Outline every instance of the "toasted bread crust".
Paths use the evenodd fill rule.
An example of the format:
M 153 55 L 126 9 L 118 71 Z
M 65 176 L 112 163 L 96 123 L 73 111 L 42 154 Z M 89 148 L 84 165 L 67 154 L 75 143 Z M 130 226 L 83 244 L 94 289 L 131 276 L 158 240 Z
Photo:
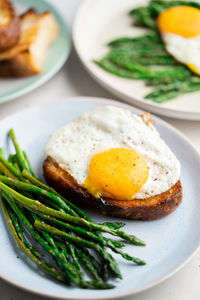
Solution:
M 45 58 L 48 48 L 53 42 L 57 36 L 58 32 L 58 27 L 55 20 L 53 16 L 50 12 L 39 13 L 32 9 L 30 9 L 20 16 L 21 24 L 21 32 L 19 40 L 17 44 L 7 49 L 0 51 L 0 77 L 24 77 L 38 74 L 42 72 L 43 62 Z M 41 39 L 42 34 L 43 38 Z
M 30 76 L 38 74 L 38 73 L 39 72 L 32 68 L 32 66 L 30 62 L 30 57 L 29 53 L 24 51 L 24 52 L 19 54 L 14 58 L 10 60 L 8 60 L 0 61 L 0 77 L 11 78 L 18 78 Z
M 13 46 L 16 45 L 19 39 L 20 33 L 20 19 L 16 12 L 16 11 L 13 6 L 9 1 L 5 0 L 0 0 L 0 46 L 0 50 L 3 50 Z
M 140 220 L 152 220 L 161 218 L 171 213 L 178 207 L 182 200 L 182 186 L 180 181 L 177 181 L 176 184 L 167 191 L 158 195 L 143 199 L 136 199 L 129 201 L 120 201 L 118 200 L 105 198 L 97 199 L 87 192 L 87 190 L 80 186 L 72 176 L 65 170 L 58 165 L 55 160 L 48 156 L 43 165 L 44 176 L 49 185 L 55 188 L 56 191 L 65 196 L 76 205 L 87 208 L 92 208 L 100 210 L 104 215 L 109 215 L 124 218 Z

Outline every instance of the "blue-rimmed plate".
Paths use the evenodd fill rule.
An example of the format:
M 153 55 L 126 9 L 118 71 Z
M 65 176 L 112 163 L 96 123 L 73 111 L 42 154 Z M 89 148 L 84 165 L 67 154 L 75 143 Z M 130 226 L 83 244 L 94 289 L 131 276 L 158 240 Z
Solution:
M 19 254 L 12 242 L 0 210 L 0 277 L 17 286 L 35 293 L 58 299 L 112 299 L 125 296 L 139 292 L 156 285 L 173 274 L 183 266 L 191 257 L 200 245 L 200 220 L 199 216 L 200 208 L 200 203 L 199 199 L 200 191 L 199 177 L 200 163 L 200 156 L 198 152 L 182 134 L 165 122 L 155 117 L 156 127 L 160 133 L 162 138 L 166 141 L 180 161 L 182 170 L 181 179 L 183 186 L 183 202 L 175 212 L 168 216 L 162 219 L 154 221 L 136 221 L 126 220 L 126 225 L 124 230 L 129 233 L 134 233 L 141 238 L 147 243 L 147 247 L 138 247 L 131 245 L 126 246 L 126 252 L 144 259 L 148 264 L 144 266 L 136 266 L 129 262 L 125 261 L 117 255 L 114 256 L 118 262 L 123 275 L 123 280 L 112 280 L 116 287 L 110 290 L 82 290 L 78 288 L 70 288 L 51 280 L 39 272 L 39 270 Z M 127 105 L 105 99 L 85 97 L 83 98 L 78 97 L 69 99 L 60 103 L 50 104 L 29 109 L 10 116 L 0 122 L 0 147 L 8 144 L 6 136 L 9 129 L 13 127 L 18 137 L 21 147 L 25 149 L 29 155 L 33 167 L 40 176 L 42 176 L 42 164 L 45 157 L 43 151 L 46 142 L 49 135 L 57 129 L 87 111 L 103 105 L 110 104 L 125 107 L 136 113 L 141 113 L 141 111 Z M 106 217 L 99 214 L 90 212 L 91 217 L 98 222 L 104 222 L 113 219 L 110 217 Z
M 56 40 L 50 48 L 46 59 L 44 64 L 43 71 L 41 74 L 21 79 L 6 79 L 0 78 L 0 103 L 1 103 L 15 99 L 35 89 L 43 84 L 52 77 L 58 72 L 65 62 L 70 52 L 71 46 L 71 41 L 70 34 L 65 21 L 57 11 L 51 4 L 44 0 L 14 0 L 13 3 L 16 7 L 19 12 L 27 10 L 33 8 L 40 12 L 51 11 L 53 14 L 59 27 L 59 34 Z

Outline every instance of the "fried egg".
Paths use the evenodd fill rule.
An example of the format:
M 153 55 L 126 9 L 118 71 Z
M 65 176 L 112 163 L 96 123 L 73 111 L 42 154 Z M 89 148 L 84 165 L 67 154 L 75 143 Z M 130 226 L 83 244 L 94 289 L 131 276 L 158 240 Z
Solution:
M 77 183 L 87 189 L 87 191 L 96 197 L 108 197 L 113 199 L 122 200 L 142 199 L 162 193 L 168 190 L 179 180 L 180 174 L 180 163 L 164 141 L 160 137 L 159 133 L 152 124 L 146 125 L 141 116 L 135 115 L 126 109 L 108 105 L 108 106 L 99 107 L 94 110 L 84 114 L 69 124 L 55 132 L 49 139 L 45 148 L 45 153 L 52 158 L 63 168 L 73 176 Z
M 200 9 L 194 7 L 188 6 L 174 6 L 163 11 L 159 16 L 157 21 L 158 27 L 165 45 L 167 51 L 178 61 L 184 64 L 192 71 L 198 75 L 200 75 Z

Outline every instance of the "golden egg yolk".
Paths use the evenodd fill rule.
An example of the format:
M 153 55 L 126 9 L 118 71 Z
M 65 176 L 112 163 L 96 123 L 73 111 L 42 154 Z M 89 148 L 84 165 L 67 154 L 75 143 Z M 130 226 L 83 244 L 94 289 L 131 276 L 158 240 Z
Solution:
M 200 9 L 194 7 L 188 6 L 174 6 L 163 11 L 159 16 L 157 22 L 159 30 L 163 33 L 171 33 L 176 34 L 182 36 L 186 38 L 191 38 L 200 35 Z
M 91 160 L 89 166 L 89 175 L 86 179 L 83 186 L 93 195 L 97 198 L 98 197 L 102 196 L 119 200 L 131 200 L 135 194 L 139 192 L 144 184 L 148 178 L 148 168 L 146 163 L 143 157 L 135 151 L 124 148 L 111 148 L 110 150 L 95 155 Z
M 195 65 L 191 63 L 188 63 L 186 64 L 189 69 L 193 72 L 198 75 L 200 75 L 200 71 L 198 69 Z

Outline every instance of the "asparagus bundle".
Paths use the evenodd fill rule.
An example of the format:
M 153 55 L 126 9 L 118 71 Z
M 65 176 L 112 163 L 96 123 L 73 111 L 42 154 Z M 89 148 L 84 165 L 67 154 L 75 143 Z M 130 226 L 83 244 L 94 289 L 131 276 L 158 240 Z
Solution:
M 72 285 L 88 289 L 107 289 L 115 287 L 108 282 L 109 277 L 122 278 L 122 276 L 117 263 L 113 257 L 107 250 L 107 248 L 120 255 L 125 259 L 139 265 L 145 265 L 144 261 L 136 257 L 131 256 L 120 249 L 125 246 L 123 242 L 104 237 L 102 233 L 105 232 L 118 237 L 132 244 L 145 247 L 145 243 L 134 235 L 129 235 L 120 229 L 126 224 L 119 222 L 108 222 L 99 224 L 90 219 L 88 215 L 69 201 L 57 193 L 56 191 L 39 180 L 35 175 L 27 155 L 20 147 L 14 132 L 11 128 L 9 135 L 14 145 L 16 152 L 15 154 L 10 154 L 7 161 L 5 157 L 4 149 L 0 148 L 0 185 L 2 208 L 6 221 L 13 237 L 19 249 L 27 255 L 31 261 L 38 265 L 40 269 L 54 278 L 68 285 Z M 85 280 L 85 272 L 91 279 Z M 37 242 L 33 244 L 30 242 L 33 238 Z M 48 259 L 49 255 L 51 258 L 51 264 Z M 41 253 L 41 248 L 45 251 Z
M 200 78 L 192 73 L 189 69 L 179 63 L 171 56 L 167 53 L 158 31 L 156 21 L 159 14 L 165 9 L 172 6 L 183 5 L 189 5 L 200 9 L 200 4 L 196 2 L 157 0 L 151 0 L 148 5 L 136 8 L 131 11 L 130 15 L 133 19 L 134 25 L 137 26 L 146 28 L 150 31 L 147 34 L 132 38 L 124 37 L 119 38 L 108 43 L 110 50 L 102 59 L 95 61 L 96 64 L 107 71 L 113 74 L 124 78 L 144 80 L 147 85 L 153 87 L 153 91 L 145 96 L 146 99 L 150 99 L 157 103 L 162 103 L 175 97 L 182 94 L 200 90 Z

